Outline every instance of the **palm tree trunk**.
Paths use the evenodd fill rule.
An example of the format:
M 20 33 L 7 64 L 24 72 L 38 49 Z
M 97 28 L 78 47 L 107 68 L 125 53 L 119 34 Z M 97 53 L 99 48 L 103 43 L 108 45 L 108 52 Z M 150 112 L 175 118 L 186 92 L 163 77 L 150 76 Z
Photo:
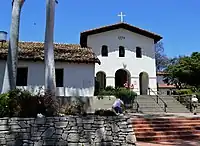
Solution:
M 8 51 L 7 61 L 5 69 L 3 85 L 2 89 L 2 93 L 9 92 L 7 91 L 12 90 L 16 88 L 16 78 L 17 72 L 18 54 L 18 45 L 19 35 L 20 17 L 21 9 L 23 5 L 24 1 L 25 0 L 13 0 L 12 3 L 12 17 L 10 31 L 10 37 Z
M 53 44 L 54 34 L 54 24 L 55 6 L 55 0 L 46 0 L 46 23 L 45 40 L 45 75 L 45 88 L 47 93 L 50 93 L 54 98 L 55 96 L 56 91 L 55 74 L 55 70 L 54 53 L 54 48 Z

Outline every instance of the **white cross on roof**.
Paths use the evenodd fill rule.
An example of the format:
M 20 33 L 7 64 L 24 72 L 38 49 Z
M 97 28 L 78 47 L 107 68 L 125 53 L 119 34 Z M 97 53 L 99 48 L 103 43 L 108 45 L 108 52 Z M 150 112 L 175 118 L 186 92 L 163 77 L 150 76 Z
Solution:
M 118 16 L 120 17 L 120 21 L 123 22 L 124 21 L 124 17 L 127 16 L 122 13 L 124 12 L 121 12 Z

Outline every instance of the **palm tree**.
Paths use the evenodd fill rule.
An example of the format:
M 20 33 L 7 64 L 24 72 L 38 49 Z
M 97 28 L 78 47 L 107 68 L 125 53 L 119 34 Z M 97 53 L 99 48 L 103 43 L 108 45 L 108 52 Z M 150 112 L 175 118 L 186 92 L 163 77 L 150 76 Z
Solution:
M 55 0 L 46 0 L 46 23 L 45 40 L 45 46 L 44 44 L 45 52 L 45 88 L 47 93 L 50 94 L 55 98 L 56 89 L 55 76 L 55 70 L 54 53 L 54 47 L 53 43 L 54 39 L 54 23 L 55 9 L 55 5 L 57 1 Z
M 2 93 L 4 93 L 10 90 L 12 90 L 16 88 L 16 78 L 17 72 L 18 54 L 18 46 L 19 34 L 20 18 L 21 10 L 25 0 L 13 0 L 12 3 L 12 17 L 10 31 L 10 36 L 8 49 L 8 53 L 6 66 L 5 70 L 3 86 L 2 91 Z

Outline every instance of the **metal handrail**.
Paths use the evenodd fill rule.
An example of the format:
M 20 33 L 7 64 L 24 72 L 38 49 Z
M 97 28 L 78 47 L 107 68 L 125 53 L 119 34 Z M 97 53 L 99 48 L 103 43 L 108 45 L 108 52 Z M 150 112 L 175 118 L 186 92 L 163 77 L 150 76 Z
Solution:
M 136 104 L 137 108 L 136 106 L 136 111 L 138 114 L 139 110 L 139 104 L 136 100 Z
M 138 114 L 139 110 L 139 104 L 137 100 L 137 95 L 134 101 L 135 104 L 136 102 L 136 111 Z
M 161 92 L 159 91 L 153 91 L 153 89 L 150 90 L 155 94 L 156 93 L 159 95 L 161 95 Z
M 151 91 L 153 93 L 156 95 L 156 103 L 159 104 L 159 98 L 160 100 L 164 105 L 164 112 L 167 112 L 167 105 L 164 100 L 160 97 L 158 96 L 160 95 L 156 94 L 157 93 L 150 88 L 148 88 L 149 90 L 149 96 Z M 158 94 L 158 91 L 157 92 Z
M 190 110 L 191 113 L 193 109 L 192 104 L 192 95 L 188 94 L 189 95 L 173 95 L 174 98 L 183 105 Z M 183 98 L 182 99 L 181 101 L 181 96 L 182 97 L 185 97 Z

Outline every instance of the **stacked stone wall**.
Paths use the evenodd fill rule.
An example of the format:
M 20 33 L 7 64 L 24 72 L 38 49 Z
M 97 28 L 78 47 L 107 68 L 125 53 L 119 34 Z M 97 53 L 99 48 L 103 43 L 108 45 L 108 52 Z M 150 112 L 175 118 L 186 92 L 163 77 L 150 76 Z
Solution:
M 135 137 L 132 125 L 132 120 L 130 116 L 116 116 L 102 117 L 93 115 L 89 115 L 84 117 L 80 116 L 53 117 L 43 118 L 0 118 L 0 146 L 18 146 L 22 145 L 33 146 L 52 145 L 63 146 L 103 146 L 101 145 L 110 146 L 114 145 L 119 146 L 128 146 L 135 145 L 136 140 Z

